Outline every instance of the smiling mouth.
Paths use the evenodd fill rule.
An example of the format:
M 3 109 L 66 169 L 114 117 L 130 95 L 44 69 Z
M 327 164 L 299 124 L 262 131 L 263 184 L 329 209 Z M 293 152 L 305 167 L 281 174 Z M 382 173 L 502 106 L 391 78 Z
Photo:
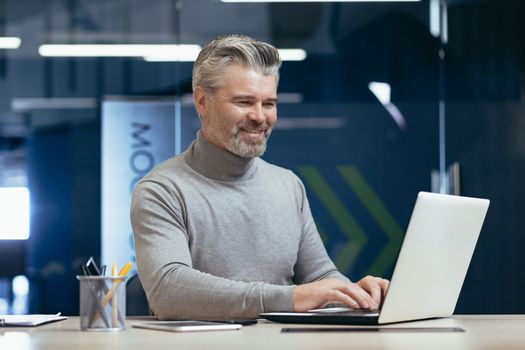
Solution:
M 250 144 L 261 144 L 259 143 L 265 142 L 266 138 L 267 138 L 265 130 L 252 130 L 240 129 L 241 135 L 240 135 L 242 139 L 246 142 Z
M 265 132 L 262 130 L 246 130 L 242 129 L 242 131 L 250 134 L 259 134 Z
M 265 130 L 261 129 L 262 130 L 253 130 L 243 129 L 239 129 L 243 132 L 248 134 L 255 135 L 265 134 Z

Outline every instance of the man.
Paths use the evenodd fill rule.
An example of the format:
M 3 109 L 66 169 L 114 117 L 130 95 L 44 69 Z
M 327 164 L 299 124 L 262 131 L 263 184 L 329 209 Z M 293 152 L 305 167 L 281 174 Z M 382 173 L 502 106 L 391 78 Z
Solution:
M 137 185 L 133 195 L 131 214 L 139 276 L 145 289 L 151 308 L 159 319 L 213 319 L 256 318 L 260 312 L 285 311 L 304 311 L 336 302 L 355 308 L 377 309 L 388 287 L 388 280 L 369 276 L 354 284 L 339 273 L 327 254 L 314 224 L 303 184 L 291 171 L 272 165 L 259 158 L 265 151 L 267 140 L 277 120 L 277 87 L 281 62 L 277 50 L 271 45 L 243 36 L 231 35 L 213 39 L 200 53 L 193 68 L 193 95 L 195 106 L 201 120 L 201 129 L 192 145 L 183 153 L 160 164 Z

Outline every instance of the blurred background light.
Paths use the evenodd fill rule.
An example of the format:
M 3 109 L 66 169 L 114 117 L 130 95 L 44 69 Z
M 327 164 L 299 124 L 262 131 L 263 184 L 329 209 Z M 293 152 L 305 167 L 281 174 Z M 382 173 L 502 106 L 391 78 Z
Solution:
M 200 45 L 184 44 L 177 45 L 175 44 L 44 44 L 39 47 L 39 55 L 46 57 L 158 57 L 166 56 L 177 57 L 186 57 L 200 51 Z
M 29 190 L 24 187 L 5 187 L 0 189 L 0 239 L 7 239 L 24 240 L 29 238 L 29 223 L 30 213 Z
M 21 39 L 17 37 L 0 37 L 0 49 L 16 49 L 20 47 L 21 43 Z
M 297 3 L 320 2 L 418 2 L 422 0 L 221 0 L 222 2 L 229 3 L 262 3 L 266 2 L 271 3 Z

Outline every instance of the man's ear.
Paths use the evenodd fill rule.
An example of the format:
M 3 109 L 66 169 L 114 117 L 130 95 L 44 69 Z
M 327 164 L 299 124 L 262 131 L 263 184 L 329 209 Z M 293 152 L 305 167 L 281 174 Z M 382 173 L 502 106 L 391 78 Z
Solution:
M 197 86 L 194 91 L 193 94 L 193 98 L 195 106 L 196 109 L 198 114 L 202 117 L 203 116 L 207 116 L 210 106 L 210 99 L 208 95 L 201 86 Z

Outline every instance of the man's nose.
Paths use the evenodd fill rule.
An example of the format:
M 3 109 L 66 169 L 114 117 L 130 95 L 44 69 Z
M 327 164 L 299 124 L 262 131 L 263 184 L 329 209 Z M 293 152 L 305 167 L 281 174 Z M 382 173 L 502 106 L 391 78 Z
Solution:
M 250 112 L 248 116 L 250 120 L 252 120 L 256 121 L 260 123 L 264 122 L 266 120 L 266 116 L 262 107 L 262 104 L 256 103 L 253 108 Z

